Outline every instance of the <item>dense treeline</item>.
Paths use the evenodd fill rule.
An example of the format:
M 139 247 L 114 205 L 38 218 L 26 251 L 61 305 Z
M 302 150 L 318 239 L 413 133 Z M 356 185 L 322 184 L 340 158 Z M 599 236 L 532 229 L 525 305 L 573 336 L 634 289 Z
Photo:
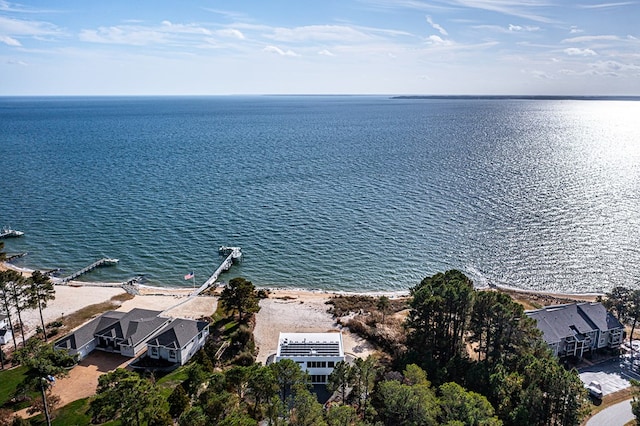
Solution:
M 285 360 L 266 366 L 253 363 L 252 315 L 258 308 L 256 290 L 251 282 L 240 278 L 232 280 L 220 304 L 227 316 L 216 320 L 211 341 L 187 368 L 186 379 L 172 385 L 168 393 L 153 380 L 123 369 L 101 376 L 97 394 L 90 403 L 89 413 L 94 424 L 117 418 L 124 425 L 171 425 L 174 421 L 181 425 L 257 425 L 261 420 L 270 425 L 381 425 L 578 425 L 585 413 L 586 395 L 577 373 L 563 368 L 552 355 L 542 340 L 534 322 L 525 315 L 522 306 L 501 292 L 475 290 L 472 283 L 462 272 L 453 270 L 426 278 L 411 290 L 408 315 L 404 324 L 406 342 L 405 351 L 393 354 L 391 361 L 382 364 L 375 358 L 357 359 L 352 363 L 339 363 L 329 378 L 328 388 L 335 396 L 324 408 L 312 392 L 308 375 L 293 361 Z M 382 313 L 381 326 L 391 303 L 381 298 L 376 304 Z M 231 341 L 228 355 L 220 355 L 224 340 Z

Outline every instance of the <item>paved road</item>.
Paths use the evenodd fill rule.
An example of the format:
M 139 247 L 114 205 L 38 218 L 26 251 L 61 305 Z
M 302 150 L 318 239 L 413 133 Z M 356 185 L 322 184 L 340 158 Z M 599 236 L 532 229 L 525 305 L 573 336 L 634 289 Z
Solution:
M 631 400 L 627 400 L 604 409 L 587 421 L 586 426 L 622 426 L 635 418 L 631 409 Z

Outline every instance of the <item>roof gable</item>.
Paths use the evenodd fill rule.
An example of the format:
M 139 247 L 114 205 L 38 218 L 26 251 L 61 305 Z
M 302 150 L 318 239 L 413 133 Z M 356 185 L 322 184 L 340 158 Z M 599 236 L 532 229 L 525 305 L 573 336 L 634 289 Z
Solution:
M 179 349 L 184 347 L 196 336 L 210 324 L 203 321 L 198 321 L 186 319 L 177 319 L 168 324 L 151 339 L 147 341 L 147 344 L 154 346 L 161 346 L 174 349 Z

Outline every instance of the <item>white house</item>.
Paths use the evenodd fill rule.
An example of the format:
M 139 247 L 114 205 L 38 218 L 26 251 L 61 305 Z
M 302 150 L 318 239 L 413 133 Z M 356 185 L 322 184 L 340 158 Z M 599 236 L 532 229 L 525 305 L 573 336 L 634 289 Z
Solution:
M 56 342 L 54 348 L 60 350 L 65 350 L 71 355 L 77 355 L 78 360 L 82 360 L 95 349 L 119 353 L 124 356 L 133 357 L 144 348 L 146 341 L 154 335 L 162 327 L 169 322 L 171 318 L 159 317 L 160 311 L 155 311 L 137 308 L 128 312 L 110 311 L 105 313 L 79 328 L 69 335 Z
M 337 363 L 345 360 L 342 336 L 341 332 L 327 333 L 281 333 L 279 335 L 279 342 L 277 351 L 274 361 L 277 362 L 283 359 L 291 359 L 300 365 L 301 369 L 307 371 L 311 378 L 312 384 L 326 384 L 329 376 Z
M 209 333 L 209 323 L 202 321 L 197 321 L 186 319 L 175 319 L 155 334 L 151 339 L 146 342 L 147 346 L 147 356 L 153 359 L 162 359 L 183 365 L 203 346 Z
M 12 337 L 12 331 L 9 325 L 8 321 L 8 317 L 6 314 L 0 313 L 0 345 L 8 344 Z
M 586 302 L 550 306 L 540 309 L 526 312 L 526 315 L 537 321 L 537 327 L 543 332 L 543 338 L 555 355 L 559 357 L 570 356 L 582 357 L 587 352 L 603 348 L 618 348 L 623 341 L 624 326 L 599 302 L 590 303 Z

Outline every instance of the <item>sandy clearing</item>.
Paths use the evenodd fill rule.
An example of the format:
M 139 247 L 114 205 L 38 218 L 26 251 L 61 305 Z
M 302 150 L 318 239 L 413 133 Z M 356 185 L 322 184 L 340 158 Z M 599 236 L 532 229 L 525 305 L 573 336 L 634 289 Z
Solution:
M 333 294 L 288 290 L 276 290 L 271 292 L 269 298 L 260 301 L 260 310 L 256 315 L 256 324 L 254 332 L 255 341 L 259 351 L 256 361 L 265 364 L 268 357 L 277 351 L 279 332 L 319 332 L 342 331 L 345 352 L 354 354 L 361 357 L 365 357 L 375 351 L 374 347 L 367 341 L 341 328 L 327 311 L 328 307 L 327 302 Z

